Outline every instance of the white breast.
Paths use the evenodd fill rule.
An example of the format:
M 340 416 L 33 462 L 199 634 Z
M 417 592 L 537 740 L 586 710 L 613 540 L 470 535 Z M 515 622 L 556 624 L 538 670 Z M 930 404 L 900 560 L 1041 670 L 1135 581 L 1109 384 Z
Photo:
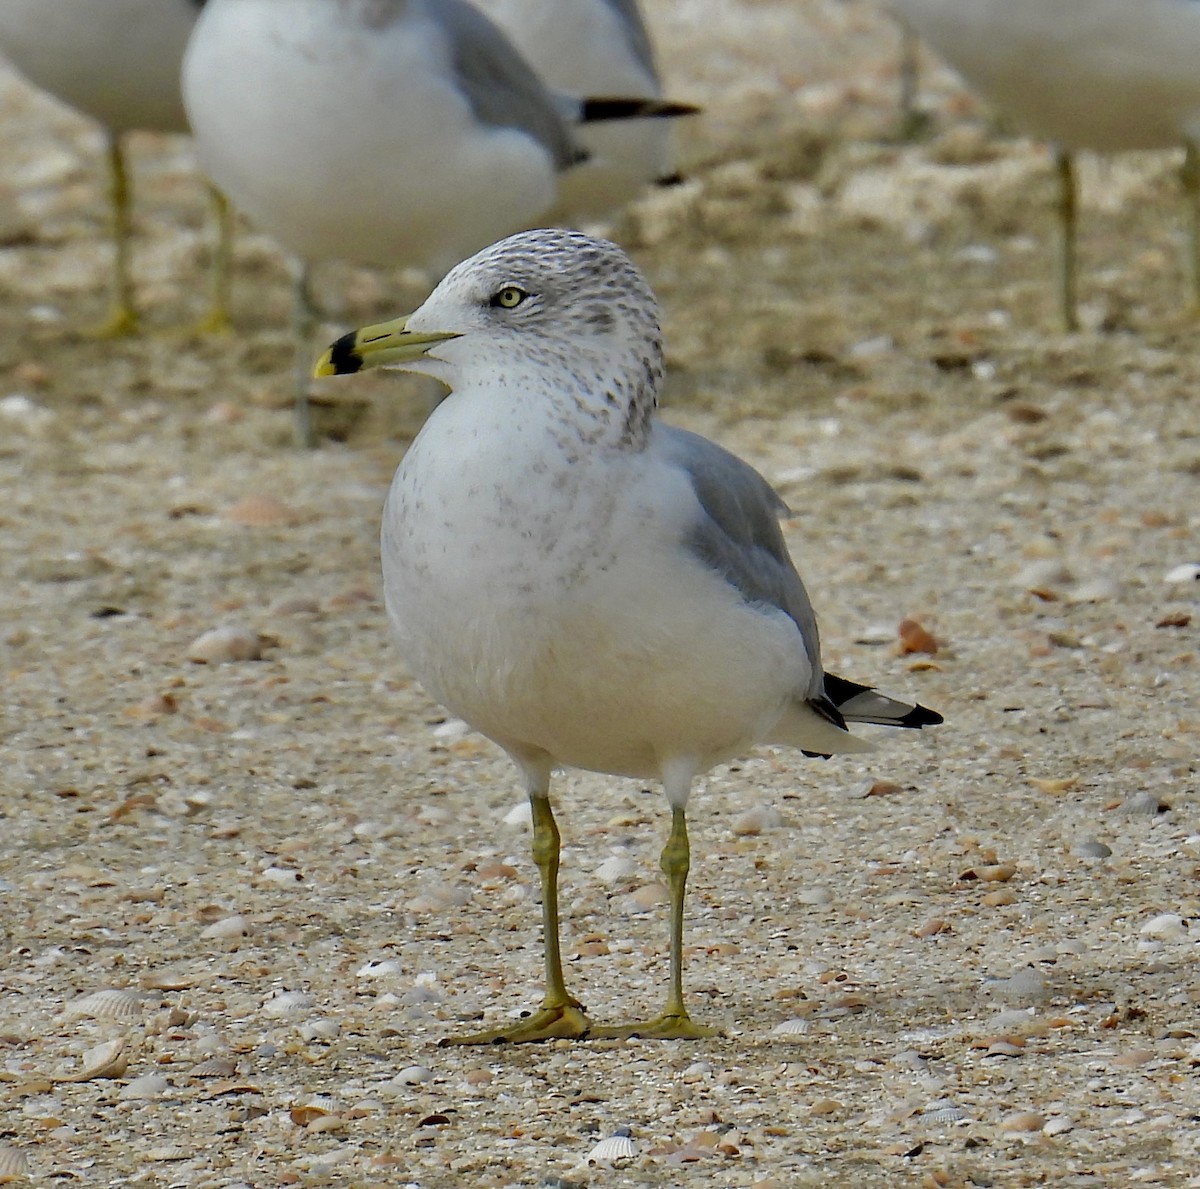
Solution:
M 383 536 L 384 589 L 396 640 L 414 674 L 442 703 L 502 745 L 543 749 L 564 765 L 651 777 L 670 756 L 693 756 L 699 769 L 738 753 L 769 732 L 795 690 L 808 684 L 808 662 L 796 627 L 784 614 L 748 607 L 734 590 L 683 551 L 680 538 L 696 504 L 686 477 L 665 467 L 624 465 L 610 453 L 584 452 L 569 462 L 556 452 L 554 427 L 508 416 L 489 418 L 486 409 L 459 391 L 434 414 L 398 470 L 385 510 Z

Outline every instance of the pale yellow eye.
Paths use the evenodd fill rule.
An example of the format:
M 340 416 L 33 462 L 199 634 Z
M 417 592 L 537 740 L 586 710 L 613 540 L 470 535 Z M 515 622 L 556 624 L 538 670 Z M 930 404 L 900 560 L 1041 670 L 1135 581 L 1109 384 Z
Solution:
M 507 285 L 498 290 L 493 297 L 490 304 L 505 309 L 513 309 L 522 303 L 529 295 L 517 286 Z

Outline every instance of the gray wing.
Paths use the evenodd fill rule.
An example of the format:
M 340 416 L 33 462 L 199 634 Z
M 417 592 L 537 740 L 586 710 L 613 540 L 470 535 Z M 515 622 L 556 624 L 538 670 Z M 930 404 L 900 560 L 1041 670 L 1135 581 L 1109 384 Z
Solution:
M 634 56 L 642 67 L 658 82 L 659 78 L 652 46 L 646 26 L 637 0 L 603 0 L 617 15 L 622 25 L 627 43 Z
M 722 575 L 749 602 L 782 610 L 796 623 L 813 669 L 813 680 L 805 698 L 824 700 L 819 638 L 815 614 L 801 579 L 789 555 L 778 520 L 790 510 L 762 476 L 742 460 L 702 436 L 660 423 L 656 431 L 662 435 L 666 458 L 686 472 L 705 515 L 693 527 L 685 544 L 705 564 Z
M 547 91 L 532 68 L 503 33 L 491 20 L 465 0 L 443 0 L 425 5 L 425 12 L 445 29 L 452 47 L 452 61 L 457 83 L 466 96 L 477 119 L 490 126 L 518 128 L 538 140 L 551 155 L 560 171 L 585 159 L 586 154 L 572 139 L 571 131 L 560 110 L 558 99 Z

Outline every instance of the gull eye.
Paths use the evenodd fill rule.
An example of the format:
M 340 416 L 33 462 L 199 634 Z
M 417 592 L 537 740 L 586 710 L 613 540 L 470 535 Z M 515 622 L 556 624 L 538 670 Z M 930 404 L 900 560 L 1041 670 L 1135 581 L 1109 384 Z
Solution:
M 513 309 L 520 305 L 529 296 L 527 292 L 514 285 L 504 285 L 491 297 L 489 304 L 493 307 L 497 307 L 505 309 Z

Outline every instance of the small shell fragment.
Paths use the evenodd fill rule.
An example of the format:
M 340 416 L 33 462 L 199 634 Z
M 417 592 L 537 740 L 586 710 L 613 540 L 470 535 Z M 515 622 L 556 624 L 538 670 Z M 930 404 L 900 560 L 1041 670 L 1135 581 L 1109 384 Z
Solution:
M 297 1015 L 314 1006 L 317 1002 L 316 996 L 308 992 L 300 991 L 281 991 L 272 995 L 263 1003 L 262 1010 L 263 1014 L 276 1018 Z
M 203 938 L 227 939 L 241 937 L 249 933 L 249 923 L 246 917 L 240 914 L 236 914 L 218 920 L 207 926 L 199 935 Z
M 31 1170 L 27 1159 L 21 1149 L 10 1145 L 0 1145 L 0 1183 L 16 1180 L 28 1177 Z
M 1012 879 L 1016 872 L 1016 867 L 1011 864 L 987 864 L 969 868 L 961 873 L 958 878 L 960 882 L 977 881 L 988 883 L 1004 883 Z
M 119 1078 L 126 1072 L 129 1062 L 126 1039 L 118 1038 L 97 1045 L 83 1053 L 81 1059 L 82 1064 L 79 1072 L 59 1080 L 80 1082 L 97 1079 Z
M 1188 938 L 1188 922 L 1177 914 L 1171 913 L 1162 913 L 1154 917 L 1143 925 L 1139 931 L 1142 935 L 1160 940 L 1176 941 Z
M 166 1077 L 156 1073 L 149 1073 L 133 1079 L 126 1084 L 121 1090 L 118 1096 L 122 1100 L 143 1099 L 150 1099 L 159 1097 L 170 1089 L 170 1084 Z
M 187 659 L 198 664 L 218 664 L 232 662 L 256 661 L 262 659 L 262 641 L 258 633 L 244 626 L 232 625 L 208 630 L 191 643 L 187 651 Z
M 1174 567 L 1165 574 L 1163 580 L 1168 583 L 1192 583 L 1200 581 L 1200 563 L 1185 563 Z
M 760 805 L 749 808 L 737 816 L 732 823 L 732 832 L 739 836 L 756 836 L 768 829 L 777 828 L 783 825 L 783 817 L 774 806 Z
M 1033 1111 L 1017 1112 L 1010 1116 L 1001 1123 L 1001 1131 L 1012 1133 L 1033 1132 L 1039 1131 L 1045 1126 L 1046 1120 L 1041 1114 Z
M 142 997 L 138 993 L 123 989 L 104 989 L 80 997 L 67 1004 L 64 1013 L 66 1019 L 81 1018 L 105 1019 L 133 1023 L 141 1018 L 143 1007 Z
M 916 653 L 935 655 L 939 649 L 939 642 L 920 622 L 912 618 L 905 618 L 900 623 L 897 630 L 898 636 L 897 651 L 901 656 Z
M 194 1154 L 192 1150 L 178 1145 L 164 1145 L 148 1149 L 145 1155 L 148 1160 L 156 1162 L 162 1162 L 179 1161 L 187 1159 Z
M 614 1161 L 633 1158 L 635 1154 L 635 1146 L 631 1137 L 624 1135 L 613 1135 L 597 1143 L 588 1154 L 585 1160 L 586 1164 L 599 1163 L 609 1163 Z

